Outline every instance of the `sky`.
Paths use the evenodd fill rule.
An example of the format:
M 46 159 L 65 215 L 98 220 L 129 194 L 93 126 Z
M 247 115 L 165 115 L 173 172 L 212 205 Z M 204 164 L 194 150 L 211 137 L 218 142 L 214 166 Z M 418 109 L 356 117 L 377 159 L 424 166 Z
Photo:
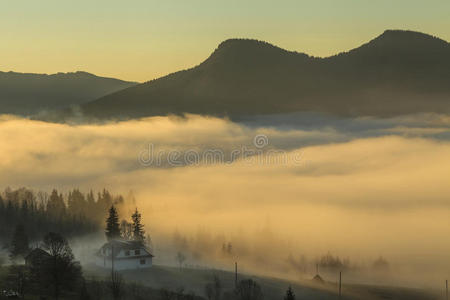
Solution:
M 0 0 L 0 35 L 2 39 L 0 50 L 0 71 L 9 71 L 43 73 L 70 72 L 81 70 L 104 76 L 142 82 L 156 78 L 175 71 L 192 67 L 202 62 L 225 39 L 237 37 L 265 40 L 286 49 L 307 53 L 316 56 L 327 56 L 356 47 L 380 34 L 387 29 L 405 29 L 421 31 L 450 41 L 450 2 L 446 0 L 395 0 L 339 0 L 288 0 L 282 1 L 250 0 L 246 1 L 176 0 L 167 1 L 139 0 L 130 1 L 102 0 L 95 1 L 21 0 L 16 1 Z

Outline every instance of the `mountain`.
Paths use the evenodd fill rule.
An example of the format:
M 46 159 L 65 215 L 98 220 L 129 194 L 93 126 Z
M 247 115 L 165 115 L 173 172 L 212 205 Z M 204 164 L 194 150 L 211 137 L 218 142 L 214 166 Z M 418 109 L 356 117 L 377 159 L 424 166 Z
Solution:
M 353 50 L 326 58 L 318 58 L 295 52 L 287 51 L 265 42 L 246 39 L 232 39 L 222 42 L 209 58 L 194 68 L 182 71 L 119 91 L 82 105 L 82 110 L 87 116 L 95 118 L 129 118 L 159 115 L 191 113 L 237 117 L 241 115 L 248 115 L 305 111 L 321 112 L 347 116 L 359 116 L 363 115 L 384 116 L 424 112 L 439 112 L 450 113 L 450 47 L 448 42 L 426 34 L 411 31 L 389 30 L 369 42 Z
M 128 82 L 116 79 L 100 77 L 85 72 L 65 73 L 59 73 L 50 75 L 44 74 L 18 73 L 14 72 L 0 72 L 0 113 L 5 113 L 25 115 L 34 114 L 44 110 L 53 110 L 90 101 L 125 88 L 137 85 L 133 82 Z

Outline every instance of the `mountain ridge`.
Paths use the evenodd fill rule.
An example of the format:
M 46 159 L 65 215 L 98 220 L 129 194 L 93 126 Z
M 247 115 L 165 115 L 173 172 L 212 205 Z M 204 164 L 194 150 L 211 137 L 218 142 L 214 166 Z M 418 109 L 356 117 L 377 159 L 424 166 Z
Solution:
M 69 72 L 65 73 L 61 72 L 52 74 L 26 73 L 16 72 L 11 71 L 5 72 L 0 71 L 0 113 L 27 115 L 32 115 L 47 110 L 56 110 L 90 101 L 105 95 L 137 84 L 134 82 L 130 82 L 108 77 L 102 77 L 83 71 Z
M 88 119 L 103 119 L 108 118 L 123 119 L 162 115 L 189 113 L 232 117 L 250 115 L 307 111 L 333 114 L 343 116 L 387 116 L 426 112 L 450 113 L 450 48 L 448 42 L 429 35 L 412 31 L 389 30 L 357 48 L 324 58 L 313 57 L 303 53 L 286 50 L 263 41 L 248 39 L 228 39 L 219 44 L 209 57 L 197 66 L 121 90 L 81 105 L 81 110 Z

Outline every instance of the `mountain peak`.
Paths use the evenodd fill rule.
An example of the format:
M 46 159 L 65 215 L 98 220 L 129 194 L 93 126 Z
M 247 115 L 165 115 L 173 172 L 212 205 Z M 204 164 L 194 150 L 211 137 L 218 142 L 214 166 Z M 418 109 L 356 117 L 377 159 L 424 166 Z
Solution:
M 220 43 L 213 53 L 211 55 L 205 62 L 206 64 L 219 62 L 224 63 L 231 63 L 231 62 L 245 66 L 252 63 L 265 63 L 284 58 L 292 56 L 296 56 L 302 58 L 307 57 L 307 55 L 301 54 L 283 49 L 267 42 L 253 39 L 232 38 L 234 39 L 228 39 Z
M 257 51 L 259 52 L 263 51 L 268 52 L 277 52 L 281 51 L 286 53 L 290 51 L 288 51 L 273 45 L 267 42 L 253 39 L 232 38 L 234 39 L 228 39 L 220 43 L 215 51 L 214 51 L 213 55 L 215 54 L 217 55 L 238 53 L 245 54 L 252 54 Z
M 230 47 L 257 46 L 269 46 L 276 47 L 265 41 L 256 40 L 258 39 L 240 38 L 231 38 L 226 40 L 225 40 L 219 44 L 218 49 L 226 48 Z
M 371 41 L 366 45 L 373 45 L 383 47 L 404 47 L 408 48 L 415 47 L 423 48 L 424 47 L 428 48 L 441 47 L 447 47 L 449 43 L 444 40 L 438 38 L 431 35 L 419 32 L 407 30 L 386 30 L 380 35 Z

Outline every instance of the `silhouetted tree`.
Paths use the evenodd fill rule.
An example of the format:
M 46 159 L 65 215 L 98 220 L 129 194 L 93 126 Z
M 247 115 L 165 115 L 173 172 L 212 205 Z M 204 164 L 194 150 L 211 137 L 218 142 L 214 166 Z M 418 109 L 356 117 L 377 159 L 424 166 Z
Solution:
M 116 208 L 112 205 L 109 210 L 109 215 L 106 221 L 106 231 L 105 233 L 108 240 L 111 240 L 116 239 L 120 237 L 120 233 L 119 218 Z
M 10 243 L 17 225 L 23 223 L 26 234 L 30 240 L 36 240 L 55 228 L 66 237 L 78 236 L 98 231 L 102 227 L 103 223 L 107 216 L 109 206 L 105 209 L 102 203 L 97 202 L 92 191 L 85 195 L 78 190 L 69 191 L 67 198 L 65 198 L 55 190 L 49 195 L 44 192 L 39 192 L 35 193 L 31 190 L 25 188 L 21 188 L 14 190 L 7 188 L 0 195 L 0 240 L 8 240 L 7 248 L 10 249 Z M 107 199 L 113 197 L 114 202 L 121 203 L 122 196 L 111 196 L 109 192 L 105 190 L 99 196 Z M 67 199 L 68 208 L 64 205 Z
M 29 249 L 29 244 L 27 235 L 26 235 L 24 226 L 22 224 L 18 224 L 15 229 L 12 239 L 10 249 L 10 255 L 11 259 L 15 259 L 20 256 L 23 257 L 28 253 Z
M 68 197 L 68 210 L 70 213 L 78 215 L 82 215 L 86 213 L 87 204 L 85 198 L 85 196 L 77 189 L 72 190 L 74 191 L 69 192 Z
M 136 209 L 132 216 L 132 223 L 133 239 L 139 241 L 144 241 L 145 239 L 145 233 L 143 224 L 141 222 L 141 216 L 136 207 Z
M 48 201 L 47 206 L 47 211 L 52 215 L 61 217 L 65 212 L 66 208 L 62 195 L 58 195 L 58 194 L 57 190 L 53 190 Z
M 123 285 L 124 285 L 123 279 L 121 275 L 116 271 L 111 273 L 111 278 L 109 286 L 110 289 L 114 300 L 119 300 L 121 299 L 123 295 L 124 289 Z
M 25 293 L 29 290 L 30 282 L 30 275 L 28 269 L 23 265 L 18 265 L 12 264 L 8 269 L 8 271 L 6 279 L 6 284 L 13 290 L 17 291 L 22 298 L 23 300 L 25 297 Z
M 213 295 L 214 291 L 213 288 L 213 284 L 211 283 L 207 283 L 205 286 L 205 296 L 206 296 L 208 300 L 212 300 L 213 299 Z
M 91 298 L 86 286 L 86 282 L 83 278 L 82 280 L 79 295 L 79 299 L 82 300 L 90 300 Z
M 387 260 L 381 256 L 373 262 L 373 268 L 377 271 L 385 271 L 389 270 L 389 264 Z
M 182 267 L 182 265 L 186 259 L 186 257 L 182 252 L 178 252 L 176 256 L 176 259 L 180 266 L 180 270 Z
M 212 282 L 206 284 L 205 287 L 205 295 L 207 296 L 208 300 L 220 300 L 222 292 L 222 286 L 219 278 L 215 275 L 214 274 Z
M 105 286 L 104 282 L 100 281 L 99 281 L 95 278 L 93 278 L 90 282 L 91 289 L 90 289 L 94 299 L 97 300 L 102 300 L 105 296 Z
M 81 279 L 81 266 L 74 260 L 74 256 L 70 247 L 67 241 L 64 237 L 57 233 L 50 232 L 44 237 L 43 244 L 44 249 L 46 249 L 50 256 L 43 265 L 44 270 L 43 274 L 46 276 L 47 282 L 52 288 L 54 298 L 59 299 L 62 291 L 66 289 L 69 290 L 73 289 L 77 284 L 79 279 Z
M 286 296 L 285 294 L 284 300 L 295 300 L 295 295 L 290 285 L 287 291 L 286 292 Z
M 122 238 L 126 240 L 132 240 L 133 236 L 132 224 L 126 221 L 127 220 L 122 220 L 120 224 L 120 229 Z
M 319 263 L 320 267 L 326 269 L 335 271 L 340 270 L 345 270 L 350 268 L 350 261 L 347 259 L 341 260 L 338 256 L 334 256 L 329 253 L 328 254 L 321 257 L 318 263 Z
M 256 282 L 251 279 L 247 279 L 249 280 L 244 280 L 240 281 L 236 288 L 235 293 L 236 296 L 238 300 L 259 300 L 263 299 L 263 295 L 260 287 Z

